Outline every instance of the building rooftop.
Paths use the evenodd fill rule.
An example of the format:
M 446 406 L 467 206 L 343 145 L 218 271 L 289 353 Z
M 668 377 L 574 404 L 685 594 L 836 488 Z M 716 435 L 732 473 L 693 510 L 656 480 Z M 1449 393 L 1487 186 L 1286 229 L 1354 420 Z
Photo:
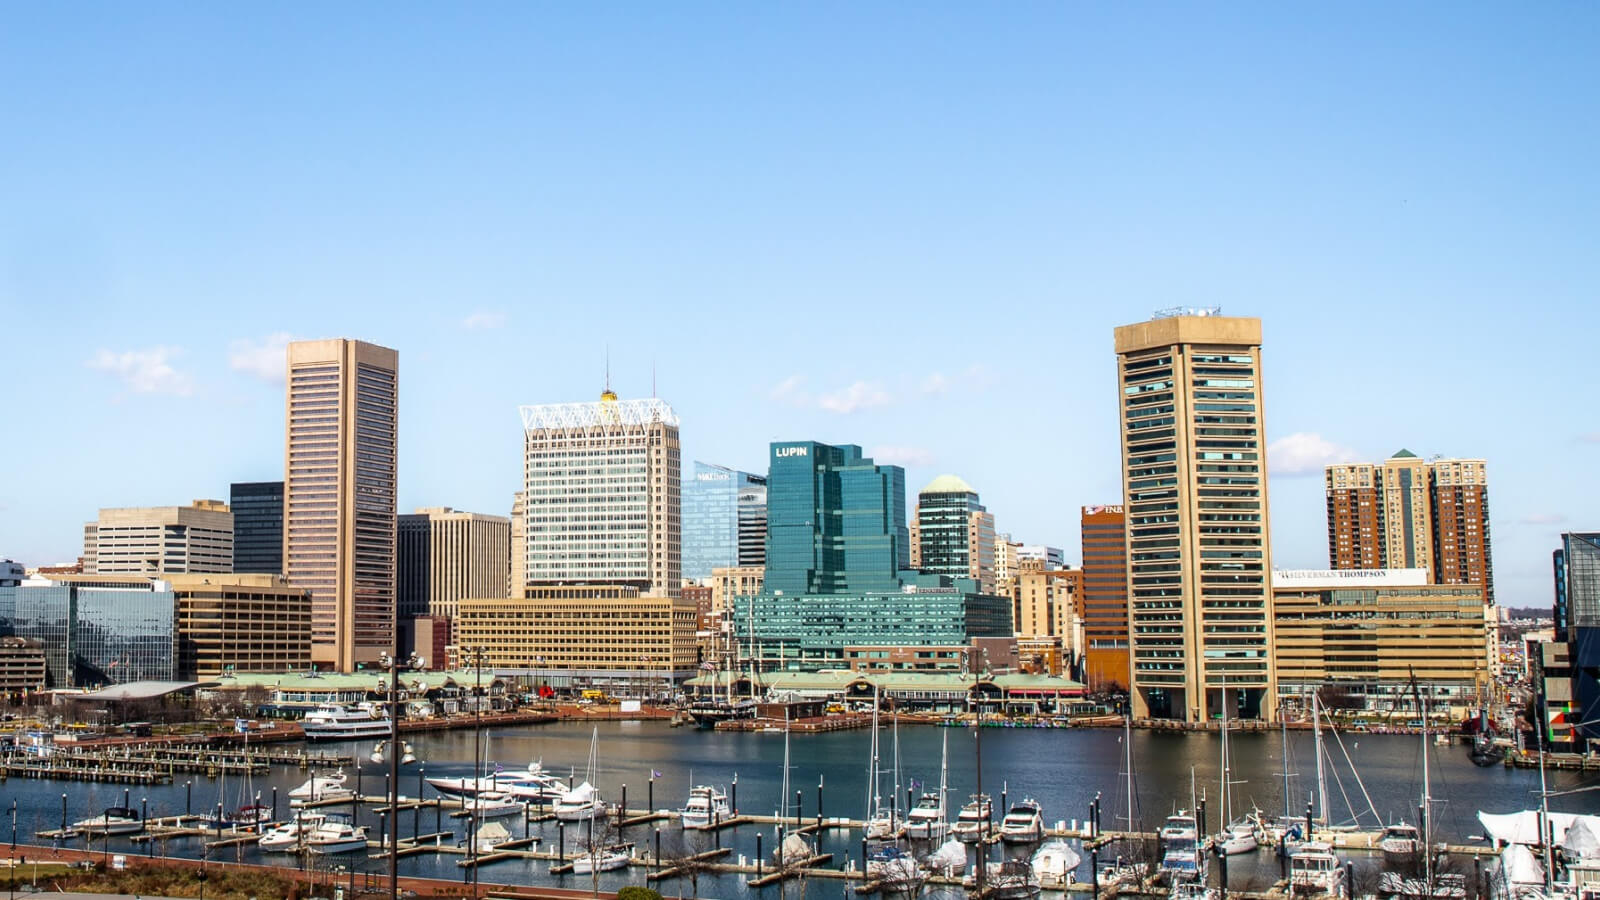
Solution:
M 1413 459 L 1418 458 L 1413 452 L 1403 448 L 1391 456 L 1392 459 Z
M 921 490 L 920 494 L 965 493 L 977 493 L 972 487 L 958 476 L 951 474 L 943 474 L 937 477 Z

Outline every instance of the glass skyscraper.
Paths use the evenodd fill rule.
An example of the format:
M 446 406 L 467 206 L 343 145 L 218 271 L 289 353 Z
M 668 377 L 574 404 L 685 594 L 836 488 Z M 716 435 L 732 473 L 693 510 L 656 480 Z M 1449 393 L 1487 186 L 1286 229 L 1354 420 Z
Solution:
M 1571 693 L 1574 709 L 1569 709 L 1567 718 L 1579 738 L 1600 740 L 1600 676 L 1600 533 L 1569 533 L 1562 536 L 1562 548 L 1557 554 L 1557 633 L 1564 627 L 1570 647 L 1571 675 Z
M 711 577 L 712 569 L 735 566 L 758 566 L 764 564 L 767 523 L 767 478 L 696 460 L 691 478 L 684 484 L 682 522 L 682 565 L 684 578 L 697 580 Z
M 161 580 L 87 576 L 80 580 L 28 581 L 17 587 L 12 629 L 16 636 L 39 640 L 46 655 L 46 683 L 48 687 L 84 686 L 147 680 L 174 680 L 175 672 L 176 599 L 170 583 Z
M 909 570 L 909 536 L 906 517 L 904 469 L 893 465 L 876 465 L 855 445 L 833 446 L 815 442 L 772 443 L 768 483 L 768 529 L 765 592 L 788 594 L 830 594 L 900 590 L 900 573 Z
M 765 579 L 761 594 L 734 598 L 733 637 L 739 646 L 753 652 L 758 668 L 829 667 L 845 664 L 845 648 L 863 646 L 964 646 L 976 637 L 1009 637 L 1012 633 L 1011 608 L 1008 600 L 980 593 L 978 580 L 910 571 L 904 472 L 899 466 L 877 465 L 854 445 L 833 446 L 814 442 L 772 443 L 768 484 L 768 534 Z
M 283 505 L 284 485 L 282 481 L 267 482 L 233 483 L 230 492 L 230 506 L 234 519 L 233 572 L 240 573 L 283 574 Z

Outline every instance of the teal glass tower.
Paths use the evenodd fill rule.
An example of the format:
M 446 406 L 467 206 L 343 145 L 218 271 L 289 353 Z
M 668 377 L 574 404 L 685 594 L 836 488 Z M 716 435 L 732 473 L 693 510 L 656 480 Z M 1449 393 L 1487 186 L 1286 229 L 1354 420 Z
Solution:
M 833 446 L 816 442 L 772 443 L 768 481 L 768 534 L 764 592 L 788 595 L 820 595 L 900 590 L 900 573 L 909 569 L 909 537 L 906 514 L 904 470 L 899 466 L 877 465 L 855 445 Z

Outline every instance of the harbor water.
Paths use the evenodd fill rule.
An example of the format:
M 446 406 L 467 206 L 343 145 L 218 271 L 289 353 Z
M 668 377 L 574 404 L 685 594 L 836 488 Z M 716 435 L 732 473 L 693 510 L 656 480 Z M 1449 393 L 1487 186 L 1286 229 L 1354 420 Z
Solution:
M 695 784 L 713 784 L 737 796 L 738 812 L 767 816 L 779 813 L 785 736 L 781 733 L 696 731 L 655 722 L 606 721 L 494 729 L 483 736 L 486 761 L 511 771 L 538 760 L 560 777 L 584 778 L 592 734 L 598 727 L 596 783 L 608 804 L 620 802 L 625 784 L 629 808 L 677 809 Z M 982 789 L 993 797 L 998 820 L 1002 800 L 1035 799 L 1042 805 L 1047 826 L 1084 821 L 1097 794 L 1101 797 L 1103 828 L 1123 830 L 1127 820 L 1123 731 L 1115 729 L 984 728 L 982 732 Z M 1414 735 L 1347 734 L 1326 742 L 1330 819 L 1336 824 L 1351 820 L 1354 807 L 1364 827 L 1376 828 L 1368 800 L 1383 820 L 1414 819 L 1422 788 L 1422 741 Z M 1154 832 L 1165 817 L 1204 793 L 1211 831 L 1219 829 L 1220 740 L 1215 733 L 1132 732 L 1136 830 Z M 1436 837 L 1462 845 L 1478 833 L 1477 811 L 1506 812 L 1537 807 L 1538 771 L 1472 766 L 1463 746 L 1429 746 Z M 867 815 L 870 732 L 866 729 L 791 736 L 787 815 L 795 815 L 796 790 L 804 820 L 815 821 L 820 784 L 824 816 L 860 819 Z M 244 806 L 257 791 L 267 804 L 276 786 L 279 819 L 289 815 L 288 792 L 311 774 L 276 766 L 269 776 L 220 780 L 179 776 L 175 784 L 130 788 L 129 804 L 153 817 Z M 900 805 L 904 811 L 906 792 L 938 789 L 942 740 L 948 739 L 950 817 L 977 787 L 975 730 L 906 724 L 898 729 Z M 123 785 L 13 779 L 0 786 L 4 812 L 15 802 L 17 841 L 39 844 L 36 833 L 61 826 L 63 795 L 69 823 L 124 803 Z M 1256 806 L 1272 817 L 1284 813 L 1284 760 L 1278 732 L 1236 733 L 1230 737 L 1235 817 Z M 775 825 L 745 825 L 715 834 L 683 831 L 674 820 L 632 827 L 622 835 L 643 853 L 654 851 L 656 829 L 668 857 L 725 846 L 734 852 L 722 861 L 754 860 L 758 833 L 769 859 L 778 837 Z M 466 776 L 473 770 L 474 734 L 462 730 L 410 736 L 420 763 L 402 768 L 400 794 L 417 797 L 420 777 Z M 843 895 L 851 883 L 829 879 L 749 890 L 742 875 L 701 876 L 696 893 L 701 897 Z M 213 859 L 382 872 L 388 863 L 361 853 L 309 858 L 264 854 L 251 846 L 213 851 Z M 509 860 L 483 866 L 481 882 L 590 887 L 591 876 L 551 876 L 545 861 Z M 1300 817 L 1316 781 L 1311 734 L 1289 734 L 1290 810 Z M 1237 888 L 1268 885 L 1279 873 L 1279 860 L 1266 851 L 1230 860 L 1230 882 Z M 831 868 L 860 867 L 861 832 L 828 828 L 817 841 Z M 423 853 L 400 860 L 403 875 L 463 880 L 460 855 Z M 367 760 L 373 742 L 316 745 L 358 757 L 361 794 L 386 792 L 385 768 Z M 443 830 L 462 835 L 465 822 L 425 808 L 399 814 L 401 837 Z M 881 795 L 887 804 L 895 782 L 895 738 L 886 724 L 880 739 Z M 151 848 L 117 837 L 87 844 L 95 850 L 141 856 Z M 203 851 L 196 838 L 178 838 L 157 845 L 156 852 L 198 858 Z M 600 874 L 601 890 L 644 882 L 645 869 Z M 1593 813 L 1595 794 L 1552 798 L 1552 809 Z M 1550 772 L 1551 791 L 1576 787 L 1586 780 L 1579 772 Z M 533 824 L 528 834 L 542 836 L 541 849 L 554 849 L 558 831 L 554 822 Z M 357 815 L 376 841 L 380 817 L 363 807 Z M 587 834 L 581 825 L 566 829 L 569 852 L 582 846 Z M 995 847 L 992 853 L 1027 856 L 1033 847 Z M 523 836 L 521 819 L 501 819 L 514 838 Z M 679 895 L 678 883 L 656 884 L 667 897 Z M 1089 878 L 1087 852 L 1078 880 Z

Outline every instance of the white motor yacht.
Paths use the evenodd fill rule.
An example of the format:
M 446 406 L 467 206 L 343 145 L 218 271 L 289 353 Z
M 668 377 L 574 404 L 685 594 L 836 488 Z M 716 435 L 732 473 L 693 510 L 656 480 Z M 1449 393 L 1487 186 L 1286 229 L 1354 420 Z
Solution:
M 956 821 L 951 827 L 951 832 L 954 837 L 964 843 L 975 843 L 985 837 L 992 819 L 992 805 L 989 795 L 972 795 L 971 801 L 963 806 L 959 812 Z
M 692 788 L 686 806 L 679 811 L 681 824 L 685 828 L 696 829 L 705 828 L 716 822 L 724 821 L 731 817 L 732 811 L 726 794 L 716 787 L 703 785 Z
M 917 840 L 940 840 L 944 838 L 949 829 L 943 801 L 938 793 L 924 793 L 906 816 L 905 837 Z
M 1385 827 L 1379 842 L 1379 847 L 1387 863 L 1391 865 L 1406 865 L 1419 859 L 1423 841 L 1417 827 L 1404 823 L 1397 823 Z
M 1324 894 L 1341 898 L 1345 896 L 1345 882 L 1339 859 L 1333 852 L 1331 845 L 1323 842 L 1304 842 L 1289 856 L 1289 883 L 1292 894 L 1299 896 L 1310 896 Z
M 314 775 L 305 782 L 289 791 L 288 795 L 292 806 L 299 806 L 306 802 L 350 799 L 353 795 L 353 791 L 345 787 L 347 776 L 341 771 L 336 771 L 332 774 Z
M 999 831 L 1002 840 L 1007 843 L 1034 843 L 1043 839 L 1044 827 L 1041 806 L 1029 797 L 1014 803 L 1002 820 Z
M 484 791 L 462 800 L 462 809 L 479 819 L 499 818 L 520 815 L 526 812 L 527 804 L 510 796 L 506 793 L 498 791 Z

